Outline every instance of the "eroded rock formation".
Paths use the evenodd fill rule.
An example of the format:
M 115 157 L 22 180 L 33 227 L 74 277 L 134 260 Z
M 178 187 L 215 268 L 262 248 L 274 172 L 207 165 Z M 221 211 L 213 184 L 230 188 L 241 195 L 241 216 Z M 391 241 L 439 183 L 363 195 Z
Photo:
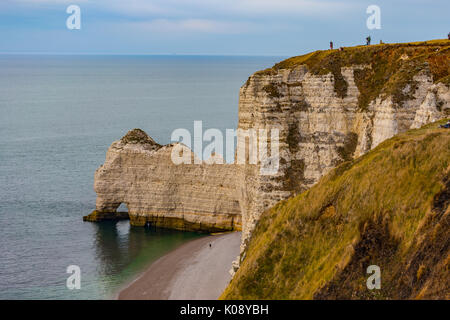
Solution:
M 449 76 L 450 45 L 448 41 L 428 43 L 347 48 L 343 51 L 320 51 L 286 60 L 271 68 L 252 75 L 240 90 L 238 129 L 279 129 L 280 170 L 274 175 L 260 175 L 260 164 L 228 164 L 174 165 L 169 156 L 175 145 L 160 146 L 140 131 L 133 131 L 111 145 L 105 163 L 95 173 L 95 190 L 98 194 L 97 211 L 91 215 L 92 219 L 115 211 L 121 202 L 127 204 L 132 224 L 143 225 L 147 220 L 159 226 L 191 230 L 231 230 L 243 227 L 242 250 L 262 212 L 282 200 L 311 187 L 325 174 L 340 163 L 362 155 L 396 134 L 449 115 L 450 105 Z
M 154 226 L 183 230 L 215 232 L 237 230 L 241 230 L 241 213 L 235 191 L 235 167 L 231 165 L 207 164 L 175 165 L 171 159 L 172 150 L 178 145 L 193 158 L 194 154 L 184 146 L 176 144 L 162 146 L 158 144 L 149 137 L 142 130 L 134 129 L 121 139 L 113 143 L 108 150 L 105 163 L 96 171 L 95 176 L 94 188 L 97 194 L 96 210 L 84 219 L 90 221 L 99 221 L 110 218 L 114 214 L 121 203 L 127 204 L 129 214 L 130 224 L 143 227 L 147 222 Z

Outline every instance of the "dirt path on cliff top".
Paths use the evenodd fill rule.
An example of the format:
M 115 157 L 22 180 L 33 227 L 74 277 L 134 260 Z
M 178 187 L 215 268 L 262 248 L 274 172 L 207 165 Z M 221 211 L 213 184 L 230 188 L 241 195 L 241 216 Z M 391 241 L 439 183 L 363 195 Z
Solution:
M 119 293 L 118 299 L 123 300 L 131 299 L 136 300 L 163 300 L 167 299 L 174 300 L 188 299 L 193 300 L 218 299 L 231 278 L 229 272 L 232 262 L 239 255 L 241 232 L 235 232 L 204 237 L 185 244 L 157 260 L 145 271 L 143 275 Z

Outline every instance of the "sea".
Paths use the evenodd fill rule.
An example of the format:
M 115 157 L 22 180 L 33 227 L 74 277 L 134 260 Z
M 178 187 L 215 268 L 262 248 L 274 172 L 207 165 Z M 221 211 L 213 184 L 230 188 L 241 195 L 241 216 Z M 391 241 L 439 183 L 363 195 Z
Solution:
M 172 131 L 182 127 L 192 132 L 194 121 L 202 121 L 204 130 L 212 127 L 221 130 L 237 128 L 239 89 L 253 72 L 272 66 L 284 57 L 216 56 L 191 56 L 43 55 L 2 55 L 0 57 L 0 299 L 113 299 L 121 288 L 137 277 L 155 260 L 184 243 L 204 235 L 197 233 L 163 229 L 151 230 L 140 227 L 130 227 L 128 221 L 95 223 L 83 222 L 82 217 L 95 209 L 96 194 L 93 189 L 94 172 L 104 161 L 106 152 L 111 143 L 125 135 L 130 129 L 141 128 L 160 144 L 170 143 Z

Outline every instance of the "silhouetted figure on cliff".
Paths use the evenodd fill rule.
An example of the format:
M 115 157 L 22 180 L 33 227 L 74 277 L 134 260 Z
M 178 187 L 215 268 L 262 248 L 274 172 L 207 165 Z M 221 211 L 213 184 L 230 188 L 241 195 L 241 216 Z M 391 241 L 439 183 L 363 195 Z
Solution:
M 371 41 L 371 37 L 369 35 L 366 39 L 366 45 L 370 45 Z
M 330 41 L 330 50 L 333 50 L 333 43 L 334 42 Z

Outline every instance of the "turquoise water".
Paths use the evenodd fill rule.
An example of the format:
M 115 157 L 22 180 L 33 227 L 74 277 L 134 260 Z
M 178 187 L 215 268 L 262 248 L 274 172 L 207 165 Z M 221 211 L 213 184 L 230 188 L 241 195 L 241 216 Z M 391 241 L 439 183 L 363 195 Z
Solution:
M 199 234 L 166 230 L 151 231 L 130 227 L 127 221 L 96 224 L 82 221 L 82 217 L 95 209 L 95 194 L 92 187 L 94 172 L 104 161 L 106 151 L 112 141 L 119 139 L 130 129 L 138 127 L 143 129 L 159 143 L 169 143 L 172 131 L 177 128 L 193 129 L 193 120 L 203 120 L 203 128 L 217 128 L 223 130 L 236 127 L 239 88 L 253 72 L 270 66 L 281 59 L 276 57 L 139 56 L 52 56 L 0 55 L 0 299 L 98 299 L 111 298 L 121 286 L 137 276 L 148 264 L 179 245 L 200 236 Z M 81 270 L 81 290 L 68 290 L 66 285 L 68 265 L 78 265 Z

